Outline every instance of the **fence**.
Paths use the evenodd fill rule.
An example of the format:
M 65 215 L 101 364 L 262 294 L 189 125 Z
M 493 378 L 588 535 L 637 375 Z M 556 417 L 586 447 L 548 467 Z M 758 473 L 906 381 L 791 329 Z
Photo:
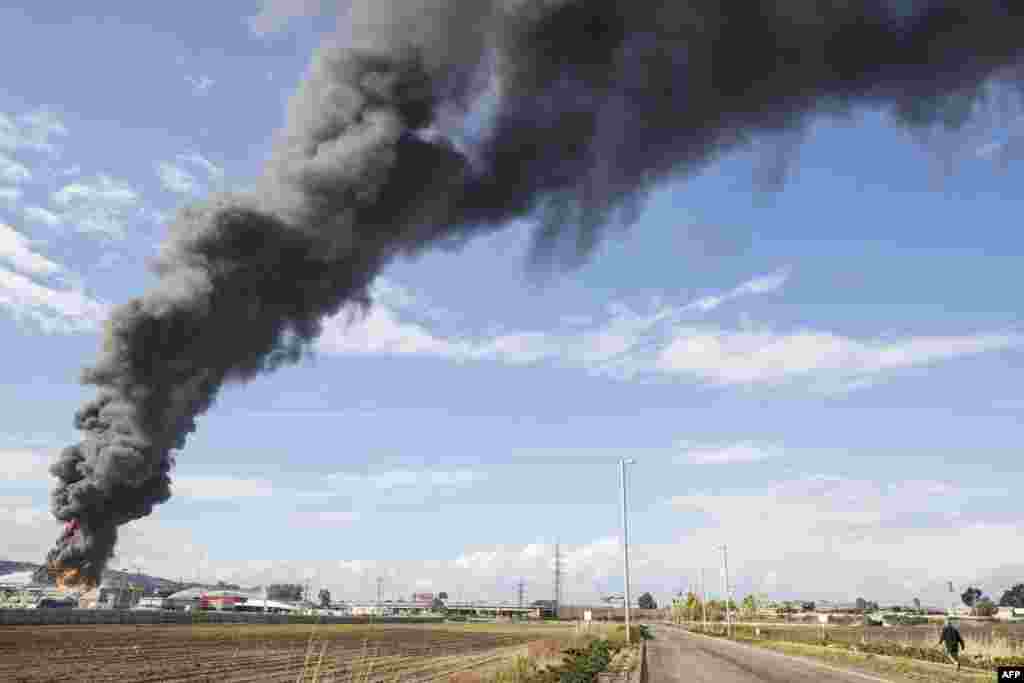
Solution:
M 589 611 L 593 620 L 624 621 L 624 607 L 592 607 L 566 606 L 560 605 L 558 611 L 558 618 L 564 620 L 578 620 L 584 618 L 584 613 Z M 630 622 L 655 621 L 668 618 L 670 612 L 667 608 L 653 609 L 630 608 Z
M 261 624 L 320 623 L 337 624 L 402 623 L 439 623 L 444 621 L 444 617 L 342 617 L 212 611 L 128 610 L 98 609 L 0 609 L 0 625 L 54 625 L 77 624 L 130 624 L 134 625 L 157 624 Z

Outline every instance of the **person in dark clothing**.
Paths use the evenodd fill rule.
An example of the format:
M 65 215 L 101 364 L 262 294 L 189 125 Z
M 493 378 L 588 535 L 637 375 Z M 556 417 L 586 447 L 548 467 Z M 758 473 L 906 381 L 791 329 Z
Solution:
M 964 641 L 959 631 L 950 619 L 947 619 L 944 627 L 940 635 L 940 639 L 939 644 L 944 644 L 945 648 L 945 653 L 952 663 L 956 664 L 957 670 L 960 670 L 959 650 L 966 649 Z

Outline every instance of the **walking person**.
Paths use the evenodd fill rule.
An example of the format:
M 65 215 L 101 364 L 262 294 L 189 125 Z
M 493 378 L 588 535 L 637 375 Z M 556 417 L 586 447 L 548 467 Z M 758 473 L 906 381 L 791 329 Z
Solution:
M 951 619 L 947 617 L 944 627 L 940 635 L 939 645 L 944 644 L 946 657 L 952 662 L 956 664 L 957 670 L 960 670 L 959 650 L 966 649 L 963 638 Z

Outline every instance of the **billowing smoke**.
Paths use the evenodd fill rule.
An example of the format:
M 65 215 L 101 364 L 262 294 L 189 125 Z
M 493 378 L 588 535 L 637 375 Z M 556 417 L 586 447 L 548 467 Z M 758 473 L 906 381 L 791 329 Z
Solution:
M 961 125 L 994 89 L 1015 89 L 1024 45 L 1024 4 L 1016 0 L 632 0 L 361 0 L 353 4 L 338 36 L 315 53 L 308 76 L 298 88 L 264 174 L 250 193 L 216 197 L 178 213 L 154 266 L 160 282 L 154 290 L 115 309 L 106 328 L 100 357 L 82 378 L 100 394 L 75 416 L 85 440 L 66 449 L 51 470 L 60 480 L 52 496 L 53 514 L 67 524 L 48 560 L 67 581 L 95 582 L 114 551 L 118 526 L 146 515 L 170 496 L 173 458 L 226 381 L 242 381 L 298 359 L 320 332 L 322 319 L 352 306 L 369 306 L 368 287 L 390 260 L 433 246 L 453 245 L 521 217 L 537 222 L 536 257 L 561 251 L 584 256 L 612 224 L 629 225 L 647 191 L 666 179 L 696 172 L 723 153 L 765 135 L 796 138 L 812 116 L 864 106 L 887 108 L 899 122 L 922 128 Z M 471 134 L 456 130 L 460 115 L 482 99 L 490 108 Z

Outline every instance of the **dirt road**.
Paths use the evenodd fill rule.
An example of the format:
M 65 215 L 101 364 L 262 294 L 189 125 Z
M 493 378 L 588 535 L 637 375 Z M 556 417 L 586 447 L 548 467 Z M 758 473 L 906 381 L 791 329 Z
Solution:
M 663 626 L 653 628 L 654 640 L 648 641 L 648 659 L 649 683 L 885 683 L 885 679 L 854 672 L 841 672 L 828 667 L 798 660 L 732 642 L 689 634 L 671 627 Z

